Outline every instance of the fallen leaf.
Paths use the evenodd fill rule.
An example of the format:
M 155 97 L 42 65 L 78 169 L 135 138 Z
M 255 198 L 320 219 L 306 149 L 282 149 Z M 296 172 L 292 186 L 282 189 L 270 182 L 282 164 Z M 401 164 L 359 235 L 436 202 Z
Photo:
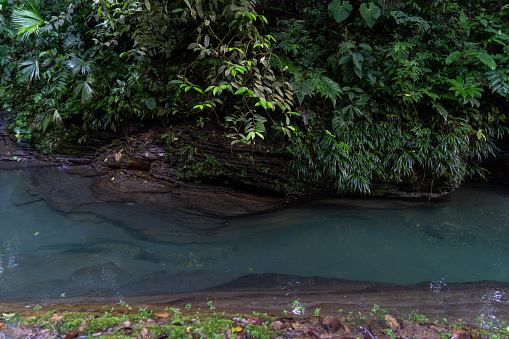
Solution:
M 156 314 L 156 316 L 160 318 L 164 318 L 169 317 L 169 313 L 159 313 L 161 314 Z
M 233 333 L 241 332 L 243 329 L 242 327 L 238 326 L 237 327 L 233 327 L 232 330 Z
M 5 325 L 5 323 L 0 323 L 0 328 L 4 327 Z
M 74 338 L 78 336 L 80 332 L 78 331 L 73 331 L 75 332 L 71 332 L 67 334 L 66 335 L 64 338 L 65 339 L 70 339 Z
M 58 321 L 62 319 L 63 317 L 64 316 L 60 316 L 56 314 L 52 314 L 54 315 L 50 318 L 50 321 Z
M 38 232 L 37 232 L 33 235 L 36 236 L 40 233 Z
M 339 319 L 334 318 L 331 322 L 332 332 L 335 333 L 341 328 L 341 321 Z

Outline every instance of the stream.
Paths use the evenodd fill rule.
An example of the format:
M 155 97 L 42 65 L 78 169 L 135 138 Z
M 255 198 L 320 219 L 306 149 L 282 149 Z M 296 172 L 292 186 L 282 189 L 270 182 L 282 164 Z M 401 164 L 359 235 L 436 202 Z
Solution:
M 91 297 L 101 296 L 116 297 L 199 291 L 229 283 L 247 276 L 270 274 L 304 277 L 334 278 L 340 281 L 358 281 L 404 285 L 429 284 L 429 293 L 435 294 L 449 284 L 486 281 L 509 282 L 509 192 L 507 187 L 477 183 L 466 184 L 452 194 L 452 200 L 446 203 L 437 203 L 359 199 L 298 203 L 279 210 L 253 215 L 228 218 L 202 217 L 175 211 L 161 211 L 146 205 L 134 205 L 128 202 L 109 203 L 94 199 L 63 211 L 48 203 L 34 187 L 31 170 L 0 170 L 0 299 L 25 298 Z M 46 169 L 62 180 L 76 186 L 76 195 L 87 194 L 78 176 L 69 176 L 55 169 Z M 505 306 L 508 298 L 505 291 L 499 291 L 498 301 Z

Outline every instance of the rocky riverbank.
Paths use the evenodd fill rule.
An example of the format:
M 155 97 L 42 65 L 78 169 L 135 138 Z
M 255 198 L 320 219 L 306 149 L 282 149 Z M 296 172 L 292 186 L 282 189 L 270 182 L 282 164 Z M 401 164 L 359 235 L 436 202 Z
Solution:
M 481 338 L 509 338 L 504 319 L 508 319 L 509 309 L 506 301 L 507 283 L 488 282 L 437 286 L 429 283 L 411 286 L 342 281 L 335 279 L 293 277 L 267 274 L 247 276 L 223 286 L 199 292 L 119 298 L 74 298 L 13 300 L 0 304 L 3 315 L 0 320 L 4 324 L 0 331 L 0 338 L 30 337 L 41 338 L 71 338 L 88 336 L 115 338 L 202 338 L 222 336 L 241 338 L 421 338 L 454 338 L 458 339 Z
M 322 183 L 313 183 L 297 178 L 288 168 L 289 156 L 267 145 L 243 146 L 232 146 L 221 136 L 219 131 L 199 129 L 188 126 L 179 126 L 166 129 L 145 128 L 128 136 L 108 134 L 98 134 L 89 140 L 88 145 L 78 146 L 74 145 L 64 154 L 45 154 L 23 142 L 15 142 L 5 129 L 5 119 L 0 124 L 0 168 L 8 168 L 50 166 L 58 167 L 67 174 L 94 182 L 88 185 L 97 197 L 105 201 L 127 201 L 180 210 L 187 213 L 215 216 L 234 216 L 265 211 L 284 206 L 296 200 L 338 197 L 338 192 L 328 188 Z M 380 185 L 373 187 L 372 197 L 405 198 L 440 201 L 449 200 L 449 191 L 429 192 L 415 191 L 401 183 L 400 185 Z M 38 178 L 39 184 L 49 186 L 55 182 L 47 178 Z M 56 198 L 64 201 L 72 196 L 72 189 L 66 197 Z

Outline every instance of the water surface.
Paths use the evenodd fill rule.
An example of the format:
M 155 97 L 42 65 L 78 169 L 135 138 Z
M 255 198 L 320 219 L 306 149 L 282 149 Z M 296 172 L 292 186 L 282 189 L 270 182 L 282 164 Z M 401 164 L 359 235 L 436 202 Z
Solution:
M 0 170 L 0 298 L 13 298 L 106 295 L 110 296 L 137 295 L 199 290 L 219 285 L 245 275 L 270 273 L 404 284 L 415 284 L 426 281 L 434 282 L 440 288 L 441 284 L 490 280 L 509 282 L 509 195 L 506 187 L 469 183 L 453 194 L 453 200 L 445 204 L 419 204 L 413 205 L 362 200 L 352 206 L 345 206 L 335 203 L 302 203 L 269 213 L 225 219 L 199 217 L 175 211 L 164 211 L 129 203 L 102 203 L 98 200 L 63 212 L 52 207 L 37 194 L 29 170 Z M 76 195 L 85 194 L 77 180 Z M 62 171 L 62 179 L 72 183 L 74 177 L 66 177 Z

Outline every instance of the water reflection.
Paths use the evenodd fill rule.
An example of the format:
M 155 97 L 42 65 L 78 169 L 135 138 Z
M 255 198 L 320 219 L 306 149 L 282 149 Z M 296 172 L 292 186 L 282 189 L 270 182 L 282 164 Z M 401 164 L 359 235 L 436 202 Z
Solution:
M 46 180 L 57 183 L 57 178 L 71 187 L 80 188 L 73 196 L 60 185 L 42 194 L 36 190 L 30 173 L 22 171 L 0 171 L 0 183 L 2 198 L 0 202 L 0 298 L 69 295 L 129 295 L 199 290 L 222 284 L 244 275 L 274 273 L 301 276 L 316 276 L 350 280 L 405 284 L 416 284 L 430 280 L 428 291 L 441 296 L 451 283 L 488 280 L 509 281 L 509 238 L 508 217 L 509 197 L 505 189 L 482 185 L 467 185 L 453 194 L 453 201 L 446 205 L 422 204 L 417 205 L 388 201 L 359 200 L 347 206 L 334 201 L 317 204 L 301 204 L 277 212 L 227 219 L 198 217 L 129 203 L 102 203 L 87 189 L 88 179 L 57 172 Z M 295 285 L 288 284 L 282 289 L 289 293 L 296 293 Z M 42 197 L 49 199 L 65 213 L 52 208 Z

